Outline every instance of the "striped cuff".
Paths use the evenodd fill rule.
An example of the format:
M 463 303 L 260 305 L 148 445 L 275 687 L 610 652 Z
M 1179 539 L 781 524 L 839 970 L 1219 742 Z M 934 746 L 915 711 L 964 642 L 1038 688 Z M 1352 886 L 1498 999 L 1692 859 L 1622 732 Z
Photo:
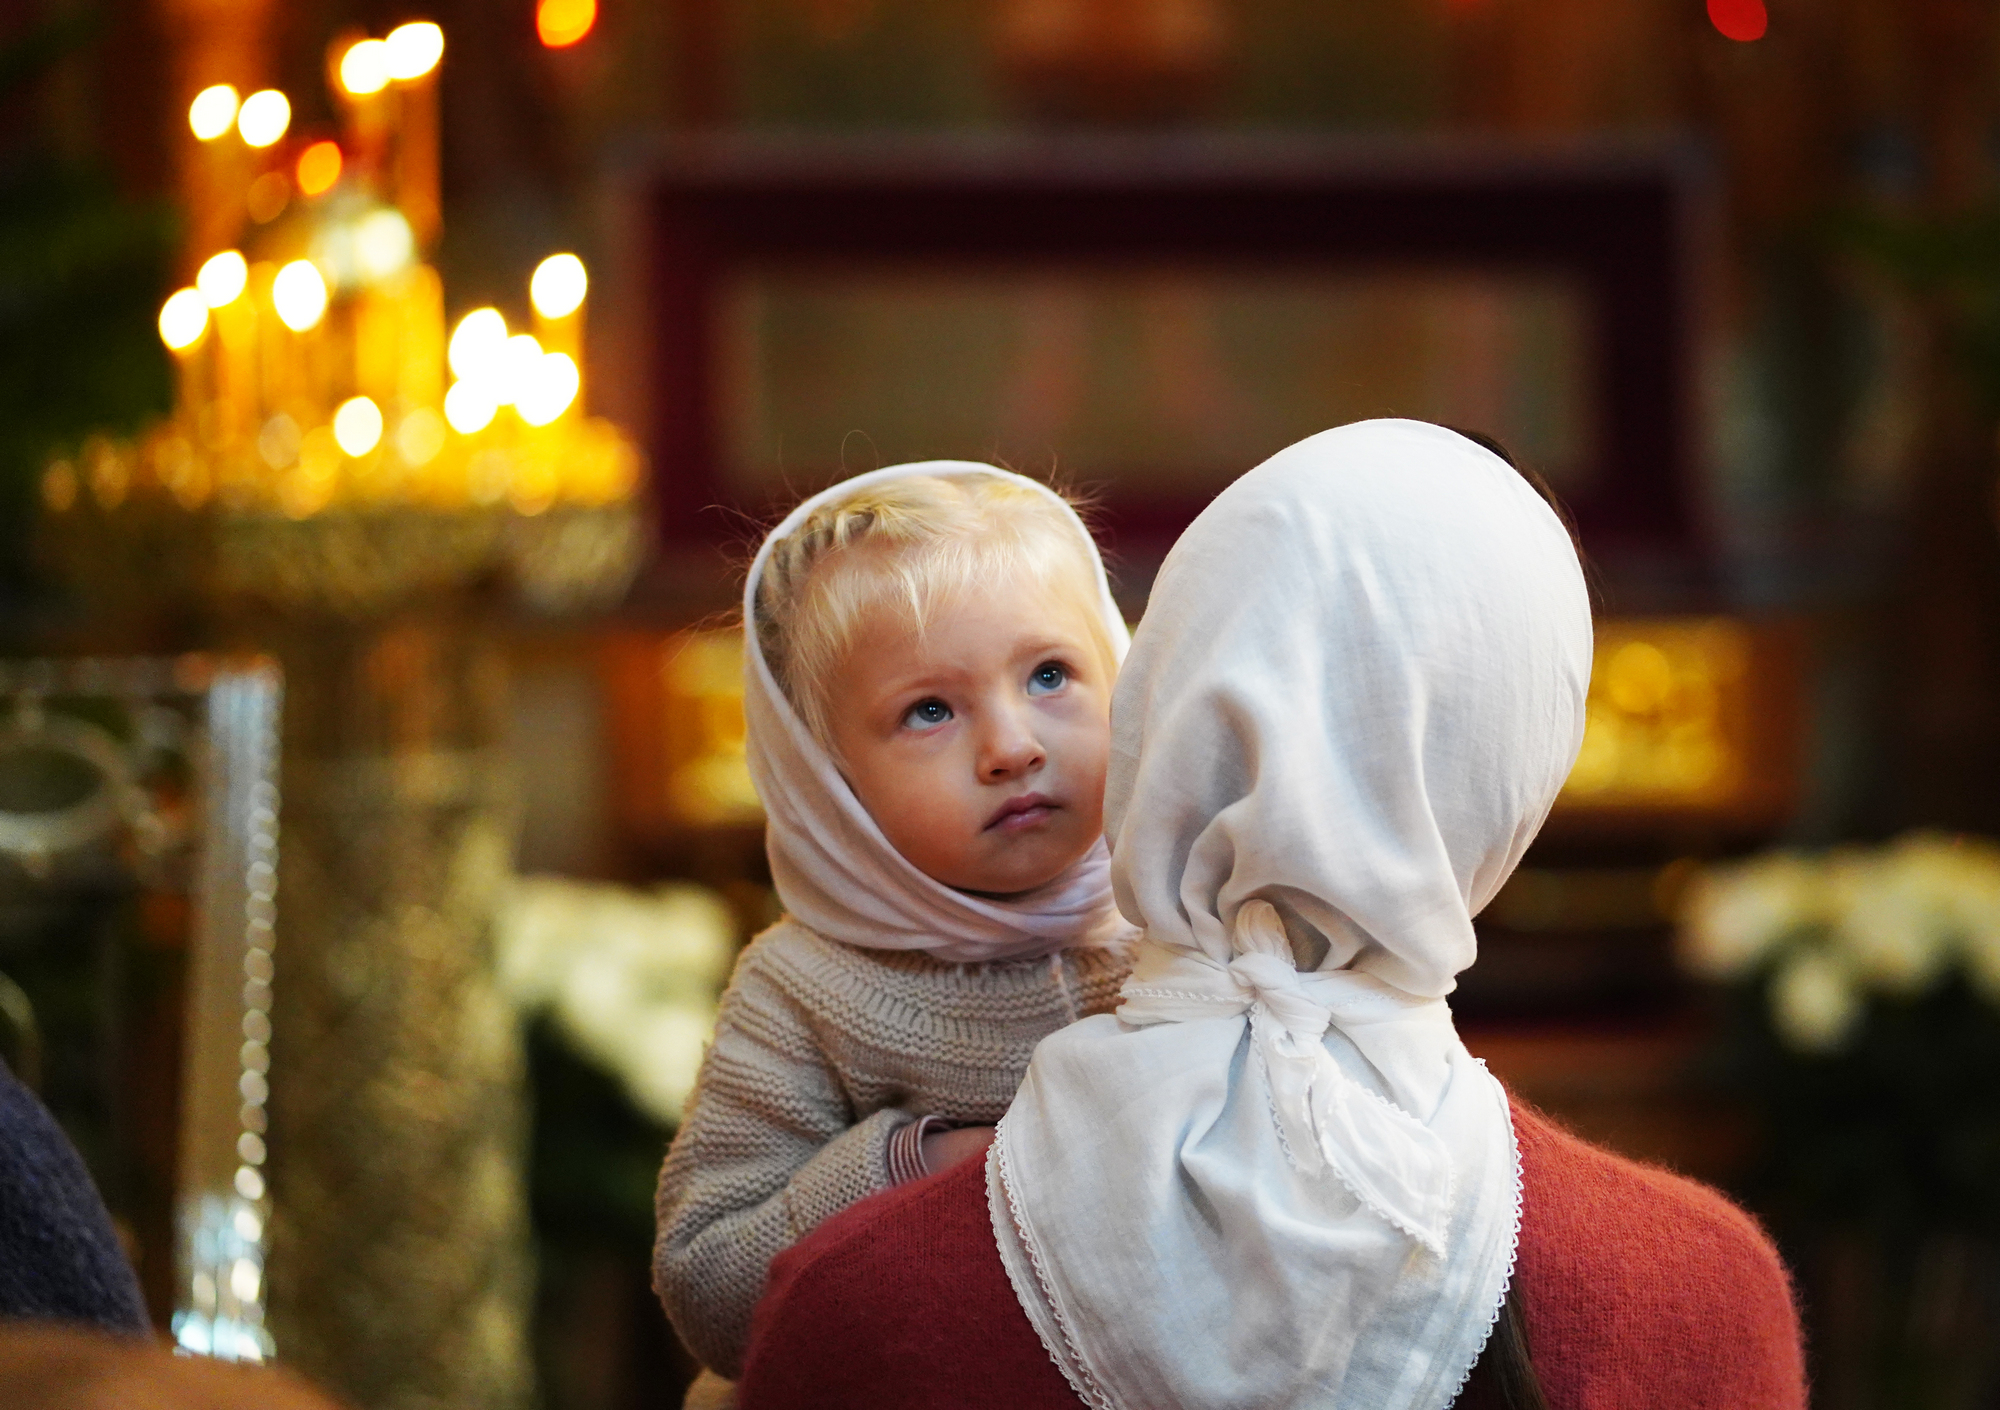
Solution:
M 885 1152 L 888 1175 L 892 1185 L 899 1185 L 923 1178 L 930 1173 L 923 1160 L 922 1141 L 931 1131 L 951 1128 L 954 1123 L 938 1115 L 927 1115 L 900 1127 L 889 1135 Z

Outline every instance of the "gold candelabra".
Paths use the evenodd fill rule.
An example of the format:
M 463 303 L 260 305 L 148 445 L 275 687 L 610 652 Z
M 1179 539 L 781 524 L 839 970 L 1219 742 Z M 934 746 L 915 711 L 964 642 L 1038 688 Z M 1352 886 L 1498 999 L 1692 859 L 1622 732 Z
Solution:
M 189 183 L 190 229 L 229 248 L 192 250 L 193 281 L 164 300 L 158 328 L 178 367 L 175 412 L 128 443 L 97 437 L 47 465 L 41 488 L 59 555 L 102 575 L 106 541 L 144 548 L 121 559 L 172 568 L 171 580 L 210 600 L 259 595 L 287 608 L 316 605 L 369 612 L 405 596 L 509 572 L 537 606 L 570 606 L 623 589 L 642 548 L 634 500 L 642 467 L 638 450 L 614 425 L 586 413 L 582 346 L 589 274 L 574 253 L 545 258 L 529 283 L 532 329 L 513 330 L 495 307 L 467 312 L 447 339 L 442 282 L 423 256 L 439 232 L 437 76 L 445 39 L 437 24 L 413 21 L 380 38 L 345 39 L 330 51 L 328 69 L 344 120 L 339 139 L 290 138 L 291 103 L 275 88 L 240 96 L 229 84 L 207 86 L 190 103 L 187 122 L 200 150 Z
M 343 118 L 338 138 L 291 134 L 291 103 L 273 88 L 242 94 L 191 64 L 187 177 L 190 283 L 164 300 L 158 326 L 180 375 L 175 411 L 131 441 L 96 436 L 46 466 L 44 530 L 67 576 L 116 612 L 170 602 L 216 611 L 282 661 L 284 829 L 271 983 L 269 1332 L 247 1354 L 276 1354 L 365 1410 L 512 1409 L 529 1403 L 527 1222 L 520 1165 L 522 1052 L 491 958 L 493 910 L 509 865 L 515 816 L 504 669 L 486 605 L 496 581 L 539 608 L 589 607 L 622 593 L 640 559 L 639 452 L 617 428 L 586 413 L 583 335 L 589 275 L 574 253 L 551 254 L 530 281 L 531 328 L 513 329 L 497 308 L 468 312 L 447 336 L 442 282 L 425 258 L 439 230 L 437 77 L 445 35 L 432 23 L 336 42 L 327 67 Z M 186 1349 L 226 1355 L 214 1338 Z

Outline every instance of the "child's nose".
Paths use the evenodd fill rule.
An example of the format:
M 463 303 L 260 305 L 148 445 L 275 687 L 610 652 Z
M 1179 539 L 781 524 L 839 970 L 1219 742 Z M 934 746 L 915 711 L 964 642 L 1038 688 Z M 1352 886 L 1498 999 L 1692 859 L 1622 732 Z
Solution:
M 996 720 L 984 743 L 980 765 L 981 776 L 987 782 L 1001 782 L 1033 771 L 1045 762 L 1046 754 L 1034 732 L 1021 721 L 1008 715 Z

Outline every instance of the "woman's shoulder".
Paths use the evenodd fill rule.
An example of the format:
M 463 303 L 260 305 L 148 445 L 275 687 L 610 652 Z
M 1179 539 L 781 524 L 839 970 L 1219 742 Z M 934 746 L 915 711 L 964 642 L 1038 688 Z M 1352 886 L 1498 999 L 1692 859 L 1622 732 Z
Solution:
M 989 1219 L 983 1161 L 971 1160 L 940 1174 L 872 1196 L 829 1219 L 775 1260 L 755 1317 L 738 1399 L 739 1410 L 810 1403 L 829 1410 L 893 1410 L 949 1404 L 968 1410 L 1074 1410 L 1076 1400 L 1021 1312 L 995 1246 Z
M 1593 1245 L 1613 1245 L 1622 1253 L 1658 1245 L 1662 1257 L 1690 1256 L 1706 1264 L 1784 1275 L 1777 1251 L 1756 1220 L 1718 1190 L 1661 1167 L 1635 1161 L 1590 1144 L 1516 1098 L 1512 1109 L 1523 1169 L 1525 1220 L 1539 1212 L 1565 1228 L 1591 1228 Z
M 1568 1390 L 1591 1393 L 1551 1395 L 1551 1405 L 1593 1403 L 1792 1407 L 1803 1405 L 1804 1385 L 1799 1329 L 1790 1278 L 1776 1248 L 1755 1220 L 1717 1190 L 1672 1172 L 1628 1159 L 1589 1144 L 1517 1100 L 1513 1112 L 1522 1166 L 1522 1213 L 1518 1274 L 1529 1313 L 1535 1360 Z

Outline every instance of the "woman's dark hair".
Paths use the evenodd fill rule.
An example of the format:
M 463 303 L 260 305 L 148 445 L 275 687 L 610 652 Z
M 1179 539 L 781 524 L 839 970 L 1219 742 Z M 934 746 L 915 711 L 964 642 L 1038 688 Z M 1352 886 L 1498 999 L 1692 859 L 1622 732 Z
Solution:
M 1532 1362 L 1524 1299 L 1518 1281 L 1511 1281 L 1487 1344 L 1469 1375 L 1463 1391 L 1455 1404 L 1455 1410 L 1548 1410 L 1548 1405 Z

